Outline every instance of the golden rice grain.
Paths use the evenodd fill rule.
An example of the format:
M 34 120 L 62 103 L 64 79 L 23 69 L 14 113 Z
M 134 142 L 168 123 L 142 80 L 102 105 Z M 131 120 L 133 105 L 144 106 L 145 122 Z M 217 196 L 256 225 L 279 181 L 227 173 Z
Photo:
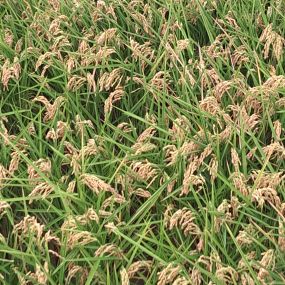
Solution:
M 285 251 L 285 227 L 284 214 L 283 217 L 279 217 L 279 221 L 278 234 L 278 245 L 279 249 L 283 252 Z M 284 209 L 284 204 L 282 204 L 283 206 Z
M 224 199 L 221 204 L 217 207 L 217 214 L 214 218 L 214 225 L 216 232 L 218 232 L 223 224 L 226 223 L 234 221 L 238 216 L 240 207 L 241 207 L 239 200 L 234 196 L 233 196 L 230 201 Z
M 285 45 L 285 40 L 283 37 L 273 30 L 272 24 L 269 24 L 263 31 L 259 39 L 261 43 L 264 43 L 264 47 L 263 52 L 265 60 L 269 57 L 270 47 L 272 47 L 272 53 L 274 57 L 278 60 L 280 59 L 283 53 L 283 49 Z
M 79 114 L 78 113 L 75 117 L 75 128 L 76 132 L 80 134 L 82 136 L 84 133 L 85 126 L 87 126 L 92 129 L 94 129 L 94 126 L 91 120 L 82 120 Z
M 65 280 L 66 284 L 71 284 L 73 278 L 74 279 L 76 276 L 80 276 L 79 280 L 79 284 L 82 285 L 84 285 L 89 273 L 88 269 L 85 267 L 80 266 L 73 263 L 69 263 L 68 268 L 68 272 Z
M 233 148 L 231 148 L 231 161 L 234 167 L 235 172 L 239 172 L 239 167 L 241 164 L 237 151 Z
M 0 219 L 6 212 L 7 214 L 7 210 L 11 208 L 9 203 L 8 203 L 5 201 L 0 201 Z
M 105 100 L 104 105 L 104 113 L 105 117 L 109 114 L 110 114 L 113 108 L 113 104 L 121 100 L 125 93 L 123 87 L 118 87 L 114 90 L 116 91 L 111 92 L 108 98 Z
M 10 29 L 6 28 L 4 32 L 4 42 L 10 47 L 12 46 L 14 39 L 14 35 Z
M 41 285 L 47 285 L 48 283 L 48 276 L 49 270 L 48 263 L 46 260 L 43 266 L 36 264 L 36 269 L 34 273 L 28 272 L 27 275 L 28 276 L 36 282 Z
M 74 193 L 76 185 L 76 181 L 75 180 L 70 182 L 69 182 L 68 186 L 66 191 L 68 192 L 66 193 Z
M 170 166 L 176 163 L 179 157 L 180 152 L 175 145 L 168 145 L 164 147 L 165 155 L 165 161 L 167 164 L 167 166 Z
M 56 113 L 61 105 L 65 100 L 66 99 L 62 96 L 60 96 L 55 99 L 53 104 L 50 103 L 46 97 L 42 96 L 38 96 L 33 99 L 33 102 L 39 102 L 43 104 L 44 104 L 46 111 L 44 117 L 44 121 L 46 122 L 54 119 Z
M 211 178 L 211 180 L 212 184 L 216 179 L 218 175 L 218 166 L 219 164 L 217 159 L 215 155 L 213 155 L 209 163 L 209 171 Z
M 70 74 L 72 70 L 73 70 L 76 65 L 76 61 L 74 57 L 70 56 L 69 55 L 69 59 L 68 57 L 65 63 L 65 66 L 68 73 Z
M 104 226 L 107 231 L 107 232 L 112 233 L 113 233 L 117 230 L 117 226 L 114 226 L 116 225 L 112 222 L 105 224 L 105 226 Z M 112 213 L 101 210 L 99 212 L 100 216 L 102 216 L 107 217 L 111 215 L 109 214 L 113 215 Z
M 264 283 L 269 275 L 269 271 L 267 270 L 273 270 L 275 266 L 275 254 L 274 250 L 270 249 L 265 252 L 262 253 L 262 257 L 259 263 L 260 267 L 259 268 L 258 277 L 257 275 L 258 280 Z
M 283 159 L 285 158 L 285 148 L 281 143 L 277 142 L 272 142 L 272 143 L 262 148 L 263 151 L 265 155 L 268 160 L 272 158 Z
M 136 142 L 138 143 L 136 143 L 131 147 L 134 151 L 134 155 L 138 155 L 144 153 L 148 153 L 155 149 L 156 149 L 157 146 L 155 144 L 147 142 L 145 143 Z
M 30 198 L 29 200 L 29 204 L 31 204 L 35 199 L 39 199 L 41 200 L 45 199 L 53 192 L 54 192 L 55 187 L 49 183 L 47 182 L 43 182 L 39 184 L 35 186 L 35 187 L 32 191 L 28 196 Z
M 268 187 L 272 188 L 276 190 L 279 185 L 280 185 L 283 180 L 284 182 L 285 174 L 285 173 L 281 171 L 281 172 L 272 173 L 259 170 L 253 170 L 251 174 L 251 178 L 253 181 L 256 188 L 264 188 Z
M 40 242 L 40 240 L 42 236 L 45 225 L 41 224 L 37 221 L 36 217 L 27 215 L 18 223 L 14 225 L 14 227 L 13 231 L 19 234 L 20 234 L 21 237 L 28 236 L 35 236 L 37 241 Z
M 98 257 L 105 255 L 108 256 L 114 256 L 120 258 L 124 257 L 123 256 L 123 252 L 114 244 L 105 244 L 101 246 L 95 251 L 95 256 Z
M 109 192 L 115 195 L 117 194 L 116 190 L 108 184 L 106 183 L 95 175 L 93 174 L 89 174 L 85 173 L 80 176 L 80 178 L 81 182 L 85 185 L 91 190 L 98 195 L 99 193 L 103 191 L 105 192 Z
M 180 116 L 180 117 L 175 119 L 173 122 L 172 128 L 169 131 L 172 141 L 179 141 L 183 142 L 186 137 L 187 132 L 191 131 L 190 130 L 190 124 L 188 119 L 184 116 Z
M 153 261 L 149 260 L 140 260 L 133 263 L 129 266 L 127 270 L 127 274 L 130 279 L 134 277 L 135 276 L 137 272 L 142 271 L 146 271 L 150 272 L 153 264 Z
M 91 233 L 87 231 L 82 231 L 78 232 L 74 232 L 68 233 L 67 242 L 67 248 L 70 250 L 74 249 L 76 247 L 86 246 L 86 245 L 95 241 L 97 241 L 98 240 L 94 237 L 93 237 L 92 233 Z
M 151 47 L 151 43 L 149 42 L 145 42 L 142 44 L 140 44 L 132 39 L 130 39 L 130 46 L 132 51 L 132 55 L 135 60 L 139 60 L 139 59 L 143 61 L 143 63 L 147 61 L 145 60 L 149 60 L 151 61 L 154 57 L 154 51 Z
M 134 162 L 130 165 L 131 169 L 130 176 L 142 181 L 146 181 L 150 183 L 147 185 L 150 185 L 156 178 L 158 173 L 158 169 L 156 168 L 154 164 L 151 163 L 146 159 L 147 160 Z
M 81 157 L 89 157 L 89 156 L 98 154 L 98 153 L 103 150 L 97 144 L 94 139 L 88 139 L 87 144 L 80 149 L 78 156 Z M 98 139 L 97 140 L 98 142 Z
M 8 90 L 8 84 L 10 80 L 10 79 L 14 77 L 13 70 L 10 66 L 10 61 L 7 59 L 2 67 L 2 73 L 1 80 L 3 85 L 3 89 L 6 90 Z
M 35 135 L 36 134 L 36 130 L 35 126 L 33 122 L 30 122 L 28 125 L 27 130 L 30 135 Z
M 118 130 L 119 129 L 124 133 L 128 133 L 132 131 L 132 129 L 129 123 L 125 122 L 121 122 L 123 123 L 119 123 L 117 126 Z
M 68 90 L 73 91 L 73 92 L 78 90 L 87 82 L 87 78 L 85 77 L 84 77 L 77 75 L 71 75 L 69 79 L 66 87 L 67 87 Z
M 190 210 L 186 208 L 185 208 L 177 210 L 170 218 L 169 221 L 166 225 L 171 231 L 174 228 L 178 228 L 179 226 L 186 236 L 190 234 L 191 235 L 201 236 L 201 231 L 199 227 L 195 222 L 195 218 Z
M 115 68 L 117 69 L 113 69 L 110 73 L 107 72 L 103 73 L 99 79 L 99 90 L 101 91 L 105 90 L 108 91 L 112 88 L 113 88 L 117 89 L 121 84 L 123 79 L 123 75 L 122 70 L 121 68 Z
M 232 182 L 233 180 L 233 184 L 237 190 L 239 190 L 240 193 L 245 196 L 248 196 L 250 192 L 250 189 L 248 185 L 247 184 L 247 180 L 244 174 L 238 171 L 239 172 L 234 172 L 231 176 Z
M 52 59 L 53 57 L 57 57 L 59 55 L 55 52 L 47 52 L 45 53 L 40 55 L 37 60 L 36 63 L 35 67 L 35 71 L 37 71 L 44 63 L 50 65 L 52 63 Z M 32 51 L 31 49 L 30 51 Z
M 218 102 L 221 102 L 221 100 L 224 94 L 228 92 L 234 84 L 235 83 L 231 80 L 226 80 L 228 81 L 222 81 L 217 84 L 214 88 L 213 93 L 214 97 L 216 98 Z M 214 104 L 216 104 L 218 103 L 214 101 Z
M 125 198 L 122 196 L 118 194 L 114 195 L 113 195 L 105 200 L 102 205 L 101 208 L 103 210 L 104 210 L 111 205 L 115 203 L 121 204 L 125 202 L 126 202 Z
M 189 193 L 191 185 L 192 186 L 198 186 L 198 189 L 199 191 L 205 182 L 205 180 L 202 175 L 196 175 L 194 174 L 197 170 L 199 166 L 199 159 L 198 157 L 194 157 L 189 163 L 184 174 L 181 193 L 180 195 L 186 195 Z
M 254 285 L 256 284 L 254 280 L 249 273 L 245 272 L 241 273 L 240 277 L 241 281 L 241 285 Z
M 237 65 L 239 66 L 249 61 L 249 58 L 247 50 L 245 46 L 243 45 L 240 46 L 236 48 L 231 56 L 231 59 L 232 63 L 234 66 Z
M 268 204 L 273 205 L 278 208 L 281 206 L 281 201 L 276 190 L 272 188 L 268 187 L 264 187 L 266 188 L 260 188 L 253 190 L 252 194 L 251 195 L 251 199 L 253 202 L 257 202 L 258 206 L 258 207 L 263 208 L 263 207 L 265 203 L 270 203 Z
M 29 164 L 27 169 L 29 181 L 29 183 L 33 184 L 37 184 L 41 182 L 41 178 L 45 177 L 49 177 L 49 176 L 51 173 L 51 163 L 50 159 L 47 158 L 45 159 L 42 158 L 38 160 L 33 162 L 33 164 Z
M 135 143 L 131 148 L 135 151 L 135 155 L 137 155 L 145 152 L 149 152 L 157 147 L 153 144 L 149 142 L 148 142 L 154 135 L 156 131 L 154 127 L 149 127 L 140 134 Z
M 163 71 L 158 71 L 153 77 L 150 82 L 150 86 L 151 88 L 150 90 L 156 99 L 158 99 L 157 96 L 157 91 L 167 91 L 170 89 L 169 84 L 169 75 L 167 72 Z
M 206 158 L 213 152 L 212 145 L 210 144 L 208 144 L 202 152 L 199 157 L 198 162 L 198 167 L 200 167 Z
M 117 29 L 115 28 L 111 28 L 104 31 L 99 35 L 97 37 L 95 40 L 98 45 L 101 46 L 108 44 L 109 41 L 117 37 L 116 32 L 117 34 Z
M 115 50 L 111 48 L 103 47 L 104 48 L 100 48 L 98 52 L 95 54 L 94 59 L 90 60 L 92 61 L 90 63 L 89 60 L 84 64 L 82 65 L 89 65 L 93 60 L 95 64 L 99 64 L 103 61 L 109 60 L 108 59 L 111 55 L 115 53 Z
M 20 152 L 14 151 L 11 154 L 11 159 L 8 170 L 9 174 L 12 175 L 18 170 L 21 159 L 21 157 Z
M 99 223 L 99 217 L 98 215 L 93 208 L 89 208 L 84 214 L 80 215 L 72 216 L 68 216 L 66 220 L 64 222 L 61 227 L 61 230 L 64 232 L 69 231 L 71 232 L 77 230 L 79 225 L 83 226 L 86 225 L 91 222 L 94 221 L 97 223 Z
M 210 114 L 215 116 L 221 113 L 221 109 L 219 104 L 217 100 L 214 96 L 209 96 L 200 101 L 199 105 L 201 109 L 202 110 L 209 113 Z
M 237 271 L 233 268 L 230 266 L 226 266 L 228 267 L 222 267 L 217 270 L 215 274 L 216 274 L 216 276 L 220 281 L 221 282 L 227 284 L 235 284 L 238 280 L 239 276 Z
M 125 268 L 123 267 L 120 271 L 121 281 L 121 285 L 128 285 L 130 284 L 128 274 Z
M 199 191 L 203 188 L 202 187 L 206 182 L 203 176 L 201 175 L 199 175 L 189 174 L 187 170 L 186 169 L 185 177 L 184 175 L 182 190 L 179 196 L 186 195 L 189 193 L 191 185 L 192 187 L 196 186 L 197 187 L 197 191 Z
M 137 188 L 137 189 L 131 191 L 131 194 L 136 196 L 144 198 L 148 198 L 151 197 L 151 193 L 150 192 L 146 190 L 141 188 Z
M 48 140 L 50 139 L 54 141 L 55 141 L 64 137 L 66 133 L 70 130 L 69 126 L 67 122 L 59 121 L 58 121 L 55 130 L 53 127 L 51 130 L 50 129 L 46 135 L 46 139 Z
M 200 269 L 194 268 L 193 268 L 191 272 L 191 282 L 193 282 L 189 284 L 194 285 L 201 285 L 202 281 L 202 275 L 200 271 L 198 270 Z
M 48 230 L 45 234 L 43 238 L 43 241 L 47 243 L 48 243 L 52 241 L 58 245 L 60 245 L 61 244 L 60 239 L 56 236 L 52 234 L 51 235 L 51 230 Z
M 171 263 L 169 263 L 162 271 L 158 272 L 158 280 L 157 285 L 162 285 L 171 284 L 174 280 L 179 274 L 181 270 L 181 266 L 179 265 L 175 266 L 175 264 Z
M 87 84 L 89 91 L 96 92 L 97 86 L 96 87 L 96 82 L 94 76 L 95 75 L 88 72 L 86 76 Z
M 7 178 L 9 173 L 7 169 L 1 164 L 0 165 L 0 189 L 2 189 L 3 185 L 5 182 L 6 178 Z
M 250 223 L 246 228 L 245 230 L 240 230 L 236 238 L 236 242 L 241 246 L 247 245 L 251 245 L 252 244 L 254 240 L 253 237 L 253 226 L 252 228 Z
M 281 138 L 282 129 L 282 125 L 280 121 L 279 120 L 275 120 L 273 124 L 275 135 L 278 142 Z

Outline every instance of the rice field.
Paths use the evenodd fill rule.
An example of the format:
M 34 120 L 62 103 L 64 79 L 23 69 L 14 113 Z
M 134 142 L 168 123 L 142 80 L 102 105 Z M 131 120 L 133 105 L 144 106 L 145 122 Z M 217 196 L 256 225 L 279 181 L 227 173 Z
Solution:
M 285 284 L 285 148 L 284 143 L 285 107 L 285 0 L 252 0 L 0 0 L 0 278 L 1 284 L 148 285 L 222 285 L 233 284 L 250 285 Z

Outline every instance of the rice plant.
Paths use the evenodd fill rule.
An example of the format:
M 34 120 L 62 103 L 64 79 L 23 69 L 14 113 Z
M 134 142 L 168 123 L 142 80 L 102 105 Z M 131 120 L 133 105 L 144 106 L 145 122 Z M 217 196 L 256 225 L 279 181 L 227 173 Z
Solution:
M 285 284 L 285 148 L 284 144 L 285 104 L 284 38 L 285 1 L 253 0 L 96 0 L 0 0 L 0 279 L 3 284 L 51 284 L 162 285 Z

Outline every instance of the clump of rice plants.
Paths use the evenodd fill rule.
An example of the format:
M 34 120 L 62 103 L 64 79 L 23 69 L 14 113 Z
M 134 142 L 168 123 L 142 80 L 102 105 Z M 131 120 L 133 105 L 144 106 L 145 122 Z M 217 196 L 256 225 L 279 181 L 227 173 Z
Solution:
M 97 0 L 0 0 L 0 273 L 2 284 L 110 284 L 207 285 L 222 284 L 285 284 L 284 264 L 285 252 L 285 163 L 284 128 L 285 121 L 284 22 L 285 2 L 261 0 L 251 1 L 221 0 Z

